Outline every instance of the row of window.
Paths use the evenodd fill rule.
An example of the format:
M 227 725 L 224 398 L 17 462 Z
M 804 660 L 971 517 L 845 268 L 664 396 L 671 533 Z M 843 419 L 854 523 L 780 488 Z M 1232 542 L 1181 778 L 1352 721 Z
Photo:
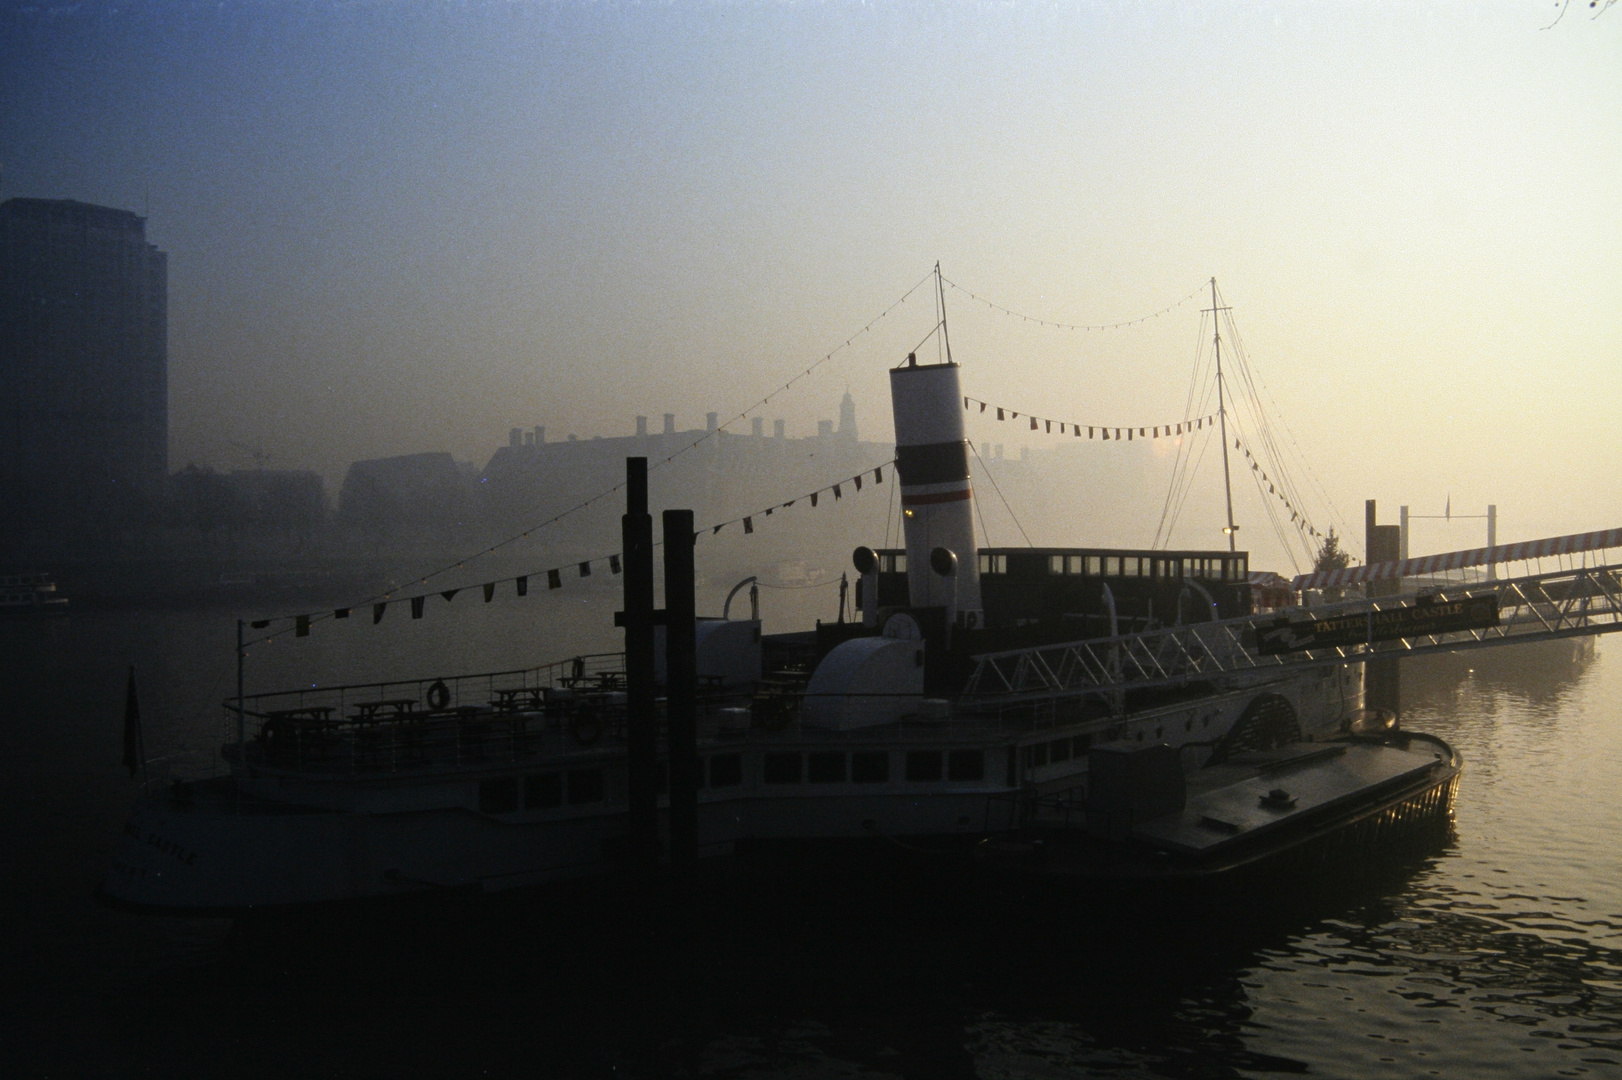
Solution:
M 602 802 L 605 797 L 604 771 L 600 768 L 490 778 L 479 783 L 479 807 L 481 812 L 489 814 L 513 813 L 522 808 L 526 810 L 547 809 L 568 805 L 581 805 Z
M 891 754 L 881 751 L 846 753 L 839 752 L 813 752 L 803 755 L 796 752 L 766 753 L 763 760 L 763 779 L 766 784 L 815 783 L 881 783 L 889 780 L 891 773 Z M 930 782 L 943 780 L 972 781 L 983 779 L 985 766 L 984 752 L 980 750 L 956 750 L 945 753 L 938 751 L 907 751 L 904 756 L 904 778 L 910 782 Z
M 605 797 L 604 770 L 597 768 L 490 778 L 479 783 L 479 808 L 482 813 L 499 814 L 602 802 Z M 766 784 L 821 783 L 884 783 L 891 778 L 891 755 L 886 751 L 832 752 L 785 752 L 770 752 L 763 756 L 762 779 Z M 904 754 L 904 776 L 908 782 L 975 781 L 984 779 L 985 757 L 983 750 L 909 751 Z M 699 787 L 721 788 L 741 785 L 744 776 L 741 753 L 723 753 L 700 760 Z M 660 791 L 666 790 L 668 772 L 661 768 Z
M 1120 577 L 1188 578 L 1218 581 L 1241 581 L 1248 576 L 1247 558 L 1241 556 L 1229 558 L 1215 557 L 1108 556 L 1088 555 L 1049 555 L 1048 572 L 1053 575 L 1074 575 Z
M 1089 749 L 1092 739 L 1091 734 L 1083 734 L 1038 744 L 1028 745 L 1022 748 L 1023 765 L 1028 768 L 1044 766 L 1069 760 L 1073 757 L 1080 758 Z

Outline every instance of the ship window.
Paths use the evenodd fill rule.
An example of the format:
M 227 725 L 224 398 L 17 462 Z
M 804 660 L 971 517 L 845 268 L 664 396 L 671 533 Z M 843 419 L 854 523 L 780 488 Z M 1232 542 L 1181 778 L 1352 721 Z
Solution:
M 1048 749 L 1047 744 L 1038 744 L 1030 748 L 1031 752 L 1031 761 L 1033 766 L 1040 767 L 1045 766 L 1048 762 Z
M 942 776 L 942 754 L 937 751 L 909 751 L 906 756 L 906 780 L 918 782 L 939 781 Z
M 1099 576 L 1102 572 L 1101 568 L 1102 562 L 1101 557 L 1097 556 L 1086 556 L 1086 574 L 1093 576 Z
M 971 780 L 980 780 L 984 778 L 985 764 L 985 756 L 983 750 L 955 750 L 948 753 L 948 779 L 956 781 Z
M 482 813 L 492 814 L 514 813 L 518 808 L 518 776 L 506 776 L 481 781 L 479 785 L 479 808 Z
M 559 773 L 545 773 L 526 776 L 524 782 L 525 809 L 541 809 L 562 806 L 562 779 Z
M 1083 573 L 1083 557 L 1078 555 L 1071 555 L 1066 557 L 1066 572 L 1073 575 L 1079 575 Z
M 986 554 L 982 553 L 979 557 L 980 573 L 985 574 L 1005 574 L 1007 570 L 1007 556 L 999 554 Z
M 1140 557 L 1127 557 L 1122 559 L 1122 572 L 1124 576 L 1140 576 Z
M 846 769 L 845 754 L 838 752 L 815 752 L 808 755 L 808 778 L 811 783 L 837 783 L 844 782 L 846 777 Z
M 1103 572 L 1105 576 L 1118 576 L 1120 573 L 1120 558 L 1115 556 L 1111 556 L 1104 559 L 1104 568 Z
M 764 782 L 770 784 L 799 783 L 802 778 L 802 768 L 801 755 L 796 752 L 781 752 L 764 754 L 763 771 Z
M 721 754 L 709 758 L 709 779 L 711 787 L 735 786 L 741 783 L 742 775 L 741 754 Z
M 1062 739 L 1050 743 L 1050 760 L 1055 763 L 1068 760 L 1071 756 L 1071 745 L 1069 739 Z
M 878 783 L 887 781 L 889 777 L 889 754 L 884 752 L 863 752 L 851 754 L 851 772 L 852 780 L 857 783 Z
M 1092 738 L 1091 734 L 1084 734 L 1073 737 L 1072 742 L 1072 751 L 1078 757 L 1087 752 L 1090 746 Z
M 1056 575 L 1064 573 L 1064 557 L 1061 555 L 1050 555 L 1048 559 L 1048 573 Z
M 569 804 L 576 805 L 604 801 L 604 775 L 601 769 L 570 770 L 568 774 L 567 795 Z
M 1246 580 L 1248 577 L 1248 558 L 1241 556 L 1235 560 L 1236 573 L 1235 574 L 1235 580 Z
M 906 555 L 902 553 L 888 553 L 880 556 L 880 572 L 905 573 L 907 568 L 906 563 Z

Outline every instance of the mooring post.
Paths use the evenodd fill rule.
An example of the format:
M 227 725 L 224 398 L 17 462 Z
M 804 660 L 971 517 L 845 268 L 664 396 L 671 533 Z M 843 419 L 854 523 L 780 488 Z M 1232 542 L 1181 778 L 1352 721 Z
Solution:
M 624 610 L 619 621 L 625 631 L 629 853 L 632 865 L 649 869 L 658 863 L 657 776 L 657 719 L 655 702 L 654 611 L 654 584 L 651 517 L 648 511 L 647 458 L 631 457 L 627 459 L 627 511 L 622 519 L 622 543 L 624 554 Z
M 690 871 L 698 859 L 697 810 L 698 806 L 696 618 L 694 555 L 694 511 L 666 509 L 662 516 L 665 582 L 667 730 L 669 769 L 669 822 L 671 863 L 679 874 Z
M 1388 710 L 1400 718 L 1400 660 L 1393 657 L 1365 662 L 1364 707 Z M 1366 562 L 1370 565 L 1399 559 L 1402 545 L 1401 526 L 1377 525 L 1376 501 L 1371 499 L 1365 505 L 1365 538 Z M 1367 595 L 1371 598 L 1401 592 L 1401 579 L 1366 582 Z

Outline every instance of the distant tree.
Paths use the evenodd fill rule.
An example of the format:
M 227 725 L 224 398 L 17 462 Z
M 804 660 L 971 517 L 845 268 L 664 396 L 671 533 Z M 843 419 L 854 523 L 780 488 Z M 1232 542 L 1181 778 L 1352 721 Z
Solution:
M 1350 565 L 1351 557 L 1340 545 L 1339 537 L 1331 527 L 1316 555 L 1314 565 L 1314 572 L 1323 572 L 1344 569 Z M 1332 602 L 1340 600 L 1343 595 L 1343 590 L 1337 587 L 1323 589 L 1324 599 Z
M 1345 569 L 1350 565 L 1350 555 L 1340 547 L 1340 541 L 1332 526 L 1315 557 L 1314 572 L 1321 572 Z

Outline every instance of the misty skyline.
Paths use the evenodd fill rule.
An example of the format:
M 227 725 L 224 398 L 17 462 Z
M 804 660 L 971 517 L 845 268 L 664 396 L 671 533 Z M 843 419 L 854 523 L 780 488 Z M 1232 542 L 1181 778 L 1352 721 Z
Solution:
M 515 427 L 546 426 L 552 437 L 631 434 L 635 415 L 731 418 L 844 342 L 940 263 L 948 278 L 1006 308 L 1049 321 L 1098 325 L 1172 306 L 1215 275 L 1291 442 L 1334 501 L 1308 507 L 1319 527 L 1358 522 L 1364 497 L 1426 513 L 1499 505 L 1502 541 L 1622 522 L 1621 454 L 1611 421 L 1622 398 L 1617 296 L 1622 267 L 1622 20 L 1550 17 L 1541 5 L 1257 5 L 903 6 L 306 4 L 9 10 L 0 16 L 0 195 L 77 199 L 146 213 L 148 237 L 170 258 L 170 462 L 248 467 L 238 443 L 265 448 L 275 468 L 317 468 L 334 489 L 349 461 L 439 449 L 482 465 Z M 1136 329 L 1056 332 L 946 291 L 965 393 L 1080 422 L 1151 424 L 1181 418 L 1201 329 L 1199 297 Z M 889 438 L 884 372 L 927 334 L 936 314 L 927 287 L 757 415 L 808 436 L 850 388 L 869 439 Z M 1220 475 L 1207 463 L 1188 513 L 1209 518 L 1209 534 L 1181 532 L 1179 545 L 1219 547 Z M 1258 565 L 1271 565 L 1255 490 L 1240 484 L 1235 505 Z M 1056 442 L 970 418 L 969 439 L 1040 451 Z M 1100 510 L 1153 525 L 1165 486 L 1152 466 L 1143 499 Z M 1415 551 L 1474 546 L 1476 532 L 1427 526 Z M 1101 474 L 1154 448 L 1094 447 Z

